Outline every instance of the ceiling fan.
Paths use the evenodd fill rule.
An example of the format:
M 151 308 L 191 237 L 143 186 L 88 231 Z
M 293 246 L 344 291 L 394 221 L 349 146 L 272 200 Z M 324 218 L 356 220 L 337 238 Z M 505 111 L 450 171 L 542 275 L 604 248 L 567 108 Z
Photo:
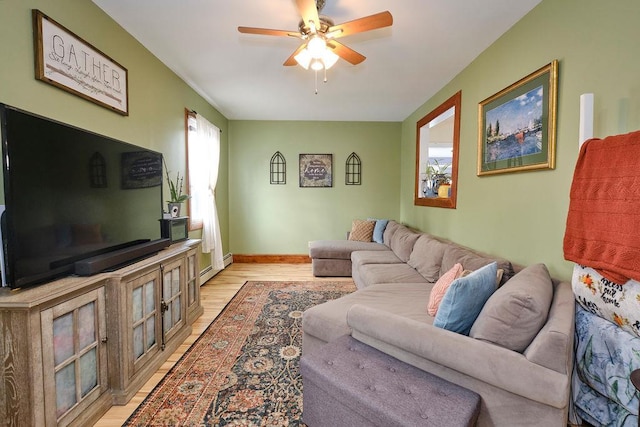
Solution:
M 368 16 L 337 25 L 329 17 L 319 14 L 326 0 L 296 0 L 296 4 L 302 19 L 299 24 L 298 31 L 279 30 L 238 26 L 238 32 L 248 34 L 293 37 L 301 39 L 303 42 L 284 63 L 285 66 L 293 66 L 298 64 L 306 69 L 310 67 L 317 71 L 330 68 L 340 57 L 353 65 L 359 64 L 364 61 L 366 57 L 335 40 L 345 36 L 393 25 L 393 19 L 391 13 L 387 11 Z

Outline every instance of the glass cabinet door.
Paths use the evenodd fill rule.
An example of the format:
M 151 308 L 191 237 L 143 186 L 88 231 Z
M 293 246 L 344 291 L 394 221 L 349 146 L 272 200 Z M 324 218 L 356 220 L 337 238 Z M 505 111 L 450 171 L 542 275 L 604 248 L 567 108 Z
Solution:
M 187 274 L 186 278 L 187 300 L 187 312 L 188 322 L 191 323 L 195 320 L 193 312 L 197 310 L 200 306 L 200 284 L 197 251 L 193 250 L 187 254 Z
M 163 318 L 163 329 L 165 342 L 169 340 L 185 323 L 184 289 L 183 288 L 185 282 L 184 277 L 184 263 L 182 259 L 177 261 L 167 264 L 161 266 L 162 274 L 162 296 Z
M 160 308 L 159 277 L 157 271 L 153 271 L 128 282 L 128 289 L 130 301 L 130 313 L 131 319 L 129 324 L 130 330 L 130 350 L 129 354 L 130 361 L 133 365 L 130 373 L 133 374 L 143 365 L 148 357 L 158 351 L 160 338 Z
M 104 286 L 41 312 L 41 320 L 43 339 L 43 360 L 45 391 L 45 408 L 47 424 L 66 424 L 61 421 L 69 414 L 74 413 L 73 417 L 101 395 L 107 388 L 107 371 L 106 326 L 104 302 L 105 298 Z

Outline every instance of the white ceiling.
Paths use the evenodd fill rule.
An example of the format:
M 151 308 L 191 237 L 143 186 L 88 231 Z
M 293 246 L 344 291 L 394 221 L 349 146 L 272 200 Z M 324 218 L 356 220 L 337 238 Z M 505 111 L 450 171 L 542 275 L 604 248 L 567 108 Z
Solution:
M 318 73 L 318 94 L 314 94 L 315 82 L 314 72 L 300 67 L 283 67 L 283 63 L 301 42 L 295 38 L 240 34 L 236 27 L 245 26 L 296 31 L 300 18 L 294 0 L 92 0 L 150 51 L 230 120 L 402 121 L 446 84 L 507 30 L 542 0 L 327 0 L 322 13 L 338 24 L 387 10 L 393 15 L 394 26 L 340 38 L 340 42 L 368 57 L 363 63 L 355 66 L 341 60 L 328 71 L 328 83 L 322 83 L 323 76 Z M 118 62 L 117 51 L 109 54 Z

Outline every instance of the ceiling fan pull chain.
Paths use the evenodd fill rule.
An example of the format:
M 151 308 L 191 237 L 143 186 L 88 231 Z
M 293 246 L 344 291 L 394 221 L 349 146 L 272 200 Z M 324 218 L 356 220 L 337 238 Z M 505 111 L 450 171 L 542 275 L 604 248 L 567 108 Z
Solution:
M 318 94 L 317 79 L 317 70 L 314 70 L 315 78 L 315 92 L 316 96 Z
M 325 66 L 324 71 L 324 78 L 323 82 L 326 84 L 328 80 L 327 77 L 327 70 Z

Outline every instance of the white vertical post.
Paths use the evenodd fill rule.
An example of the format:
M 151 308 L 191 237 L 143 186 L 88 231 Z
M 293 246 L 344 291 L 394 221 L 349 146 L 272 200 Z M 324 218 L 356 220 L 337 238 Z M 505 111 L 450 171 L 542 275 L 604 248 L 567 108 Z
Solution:
M 593 138 L 593 115 L 594 93 L 585 93 L 580 96 L 580 113 L 579 136 L 579 147 L 588 139 Z

